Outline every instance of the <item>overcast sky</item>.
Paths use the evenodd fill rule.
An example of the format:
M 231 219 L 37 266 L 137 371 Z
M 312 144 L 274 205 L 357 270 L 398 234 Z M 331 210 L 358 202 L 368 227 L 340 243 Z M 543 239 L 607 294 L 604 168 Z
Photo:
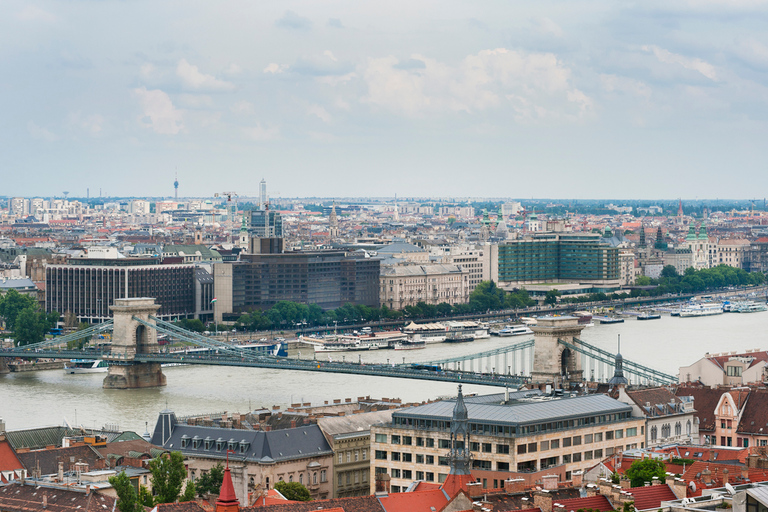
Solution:
M 721 197 L 740 198 L 764 197 L 768 191 L 768 2 L 756 0 L 517 1 L 388 0 L 384 2 L 342 1 L 69 1 L 1 0 L 0 11 L 0 195 L 84 195 L 87 186 L 92 196 L 171 196 L 177 168 L 181 196 L 202 196 L 224 191 L 255 196 L 260 178 L 266 178 L 271 196 L 483 196 L 589 198 Z

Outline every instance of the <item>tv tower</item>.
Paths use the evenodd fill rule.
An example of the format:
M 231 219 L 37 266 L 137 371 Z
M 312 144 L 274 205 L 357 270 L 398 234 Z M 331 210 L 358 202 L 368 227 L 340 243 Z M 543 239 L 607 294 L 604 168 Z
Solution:
M 179 184 L 177 174 L 176 172 L 175 179 L 175 180 L 173 184 L 174 186 L 174 198 L 177 202 L 178 198 L 178 190 Z

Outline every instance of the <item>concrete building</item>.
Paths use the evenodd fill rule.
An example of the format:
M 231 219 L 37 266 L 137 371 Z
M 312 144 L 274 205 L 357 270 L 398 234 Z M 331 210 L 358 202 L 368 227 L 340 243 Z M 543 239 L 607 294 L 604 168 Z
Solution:
M 633 407 L 633 417 L 642 417 L 646 418 L 645 433 L 645 447 L 649 448 L 670 444 L 695 444 L 699 442 L 698 420 L 695 416 L 693 400 L 684 400 L 674 394 L 666 388 L 653 388 L 633 390 L 628 390 L 623 386 L 619 386 L 615 398 Z
M 269 238 L 275 237 L 280 238 L 284 237 L 283 226 L 283 221 L 281 213 L 267 209 L 250 210 L 249 229 L 250 237 Z
M 280 430 L 260 431 L 190 425 L 178 420 L 172 411 L 166 410 L 160 413 L 151 442 L 166 449 L 181 452 L 187 459 L 188 478 L 194 480 L 218 464 L 227 460 L 227 451 L 235 451 L 228 459 L 236 496 L 241 503 L 248 503 L 249 492 L 258 494 L 273 487 L 279 481 L 302 483 L 309 490 L 312 499 L 325 499 L 331 497 L 332 487 L 330 475 L 333 452 L 319 427 L 315 425 Z
M 489 245 L 475 245 L 459 244 L 461 245 L 439 246 L 431 246 L 429 252 L 430 258 L 439 263 L 458 266 L 469 271 L 469 293 L 471 293 L 477 285 L 483 281 L 491 280 L 491 257 L 492 251 Z
M 420 265 L 416 264 L 408 265 L 382 266 L 380 278 L 380 303 L 391 309 L 400 310 L 409 305 L 415 305 L 419 302 L 436 305 L 444 302 L 450 304 L 462 304 L 468 302 L 471 288 L 469 284 L 470 274 L 469 270 L 457 265 L 431 264 Z
M 258 309 L 265 310 L 282 300 L 308 304 L 316 304 L 325 309 L 335 309 L 347 303 L 360 304 L 372 307 L 379 307 L 379 281 L 380 261 L 374 258 L 352 257 L 341 251 L 303 251 L 299 252 L 268 254 L 241 254 L 241 261 L 230 263 L 215 263 L 214 268 L 214 285 L 217 301 L 215 305 L 215 319 L 220 322 L 226 313 L 236 317 L 246 312 Z
M 600 459 L 625 450 L 644 446 L 644 419 L 631 417 L 632 407 L 604 395 L 593 395 L 569 398 L 547 399 L 537 398 L 505 401 L 503 394 L 466 398 L 469 444 L 462 447 L 472 452 L 471 468 L 479 470 L 530 472 L 553 466 L 565 465 L 565 479 L 570 480 L 574 472 L 590 468 Z M 391 479 L 392 492 L 404 491 L 414 479 L 443 482 L 448 474 L 451 461 L 447 455 L 452 443 L 452 416 L 457 400 L 445 400 L 429 404 L 395 411 L 389 424 L 372 426 L 373 475 L 386 473 Z
M 160 319 L 170 320 L 193 317 L 196 309 L 194 266 L 186 264 L 161 264 L 159 257 L 143 258 L 71 258 L 68 264 L 47 265 L 46 270 L 46 312 L 56 311 L 62 314 L 72 311 L 81 321 L 94 322 L 103 322 L 111 317 L 110 306 L 114 305 L 116 299 L 123 298 L 154 297 L 161 307 L 157 314 Z
M 385 410 L 372 412 L 339 416 L 319 418 L 317 424 L 325 435 L 334 453 L 332 470 L 333 480 L 333 487 L 332 498 L 370 495 L 371 484 L 370 480 L 371 468 L 370 443 L 370 430 L 372 424 L 391 422 L 392 410 Z
M 573 282 L 606 286 L 618 286 L 620 280 L 619 249 L 602 244 L 600 234 L 539 233 L 527 238 L 500 243 L 497 247 L 498 273 L 498 282 L 503 285 L 520 285 L 551 282 Z
M 691 365 L 679 367 L 678 379 L 679 383 L 699 382 L 706 386 L 714 388 L 721 386 L 740 386 L 752 383 L 763 383 L 768 377 L 768 352 L 757 349 L 741 352 L 709 353 Z
M 719 239 L 716 244 L 710 244 L 710 267 L 718 266 L 722 264 L 737 268 L 745 268 L 745 255 L 752 245 L 748 239 L 738 239 Z

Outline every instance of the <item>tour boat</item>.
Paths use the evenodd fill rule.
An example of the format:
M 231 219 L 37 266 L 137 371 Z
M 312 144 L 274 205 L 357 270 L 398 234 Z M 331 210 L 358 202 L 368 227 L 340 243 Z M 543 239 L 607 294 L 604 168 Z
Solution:
M 642 313 L 636 318 L 639 320 L 647 320 L 660 319 L 661 315 L 660 314 L 648 313 Z
M 402 332 L 406 334 L 411 341 L 423 341 L 428 344 L 441 342 L 445 341 L 447 328 L 444 324 L 438 322 L 423 324 L 418 324 L 411 322 L 408 326 L 404 327 Z
M 533 332 L 528 326 L 520 324 L 522 325 L 514 325 L 508 326 L 500 330 L 496 331 L 492 331 L 491 334 L 503 337 L 526 335 L 534 334 Z
M 64 370 L 66 374 L 104 373 L 108 371 L 109 362 L 98 359 L 96 360 L 92 359 L 72 359 L 67 363 L 65 365 Z
M 717 315 L 724 313 L 722 304 L 708 303 L 701 304 L 695 303 L 697 304 L 691 304 L 680 309 L 680 317 L 693 317 Z
M 768 306 L 765 305 L 767 304 L 749 301 L 737 305 L 735 311 L 739 313 L 746 313 L 759 312 L 768 310 Z
M 400 341 L 394 343 L 394 350 L 409 350 L 422 349 L 426 348 L 426 342 L 422 341 Z

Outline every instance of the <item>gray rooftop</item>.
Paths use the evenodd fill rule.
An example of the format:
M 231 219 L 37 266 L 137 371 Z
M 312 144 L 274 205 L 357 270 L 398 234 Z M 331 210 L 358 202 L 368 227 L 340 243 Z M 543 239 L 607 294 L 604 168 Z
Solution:
M 507 425 L 522 425 L 577 418 L 599 414 L 609 414 L 623 412 L 631 412 L 632 408 L 628 405 L 601 394 L 576 397 L 572 397 L 530 402 L 518 402 L 508 405 L 466 402 L 470 421 L 485 422 Z M 394 412 L 393 416 L 426 419 L 450 420 L 452 416 L 455 400 L 446 400 Z
M 381 423 L 390 423 L 393 410 L 384 410 L 366 413 L 354 414 L 344 416 L 324 417 L 318 419 L 318 424 L 323 432 L 333 436 L 344 434 L 370 432 L 371 425 Z

